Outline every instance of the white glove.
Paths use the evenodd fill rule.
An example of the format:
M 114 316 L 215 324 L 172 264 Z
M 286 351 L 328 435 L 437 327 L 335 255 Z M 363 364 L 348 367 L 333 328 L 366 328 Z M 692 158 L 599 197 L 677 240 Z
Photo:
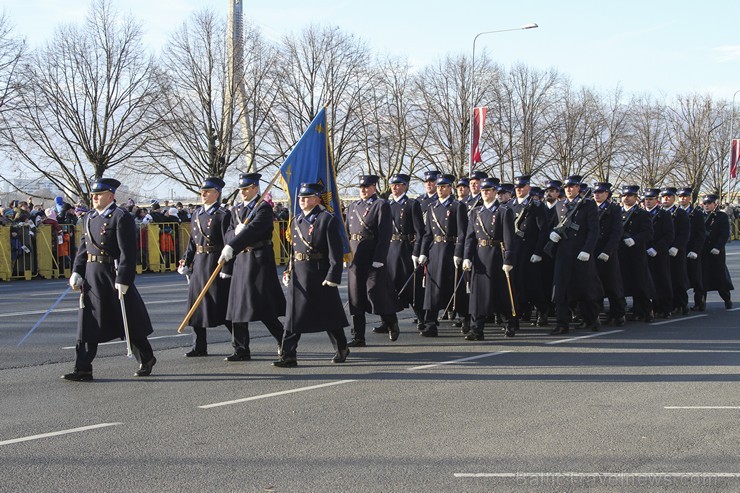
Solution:
M 542 257 L 538 255 L 534 254 L 530 257 L 530 263 L 537 263 L 542 261 Z
M 714 248 L 710 250 L 710 253 L 713 255 L 719 255 L 720 251 L 716 248 Z
M 240 223 L 236 226 L 235 231 L 235 235 L 239 235 L 247 226 L 245 224 L 241 223 Z
M 348 268 L 350 264 L 349 262 L 344 261 L 343 263 L 343 267 L 346 268 Z
M 418 257 L 418 261 L 419 265 L 424 265 L 427 263 L 428 259 L 425 255 L 424 256 L 423 254 Z
M 184 261 L 180 261 L 180 263 L 177 269 L 177 272 L 182 275 L 186 275 L 188 273 L 188 269 L 185 264 Z
M 607 262 L 609 259 L 609 255 L 604 253 L 602 253 L 598 255 L 597 259 L 602 261 Z
M 375 261 L 375 262 L 372 263 L 372 267 L 375 268 L 380 268 L 384 266 L 384 263 Z
M 234 256 L 234 251 L 232 247 L 228 245 L 225 245 L 222 250 L 221 254 L 218 260 L 219 264 L 223 261 L 225 263 L 230 261 Z
M 322 283 L 322 286 L 326 286 L 334 288 L 338 287 L 339 285 L 340 284 L 336 283 L 326 280 L 325 279 Z
M 631 247 L 635 245 L 635 243 L 634 239 L 628 237 L 623 240 L 624 244 L 628 247 Z
M 26 253 L 27 254 L 31 252 L 31 251 L 26 245 L 22 245 L 21 247 L 22 251 Z
M 514 266 L 512 265 L 503 264 L 502 269 L 506 274 L 508 274 L 513 270 Z
M 553 231 L 553 232 L 550 233 L 549 238 L 552 242 L 557 243 L 563 238 L 557 233 Z
M 69 280 L 69 285 L 73 288 L 71 289 L 77 290 L 81 289 L 84 283 L 84 280 L 82 276 L 75 272 L 73 272 Z
M 282 282 L 284 286 L 288 287 L 289 286 L 290 278 L 290 273 L 287 271 L 286 270 L 283 274 L 282 278 Z
M 459 268 L 462 264 L 462 258 L 457 256 L 454 256 L 453 259 L 454 265 Z
M 687 257 L 689 259 L 694 260 L 698 258 L 698 254 L 695 252 L 688 252 Z
M 412 255 L 412 263 L 414 267 L 418 264 L 419 257 Z
M 578 254 L 577 259 L 578 260 L 584 262 L 588 261 L 590 259 L 590 255 L 588 252 L 582 251 Z
M 220 278 L 223 279 L 228 279 L 232 277 L 231 274 L 227 274 L 227 273 L 220 272 L 219 275 Z
M 675 257 L 677 255 L 678 251 L 678 249 L 674 247 L 670 247 L 672 248 L 669 248 L 668 252 L 671 257 Z
M 657 251 L 653 248 L 649 248 L 648 250 L 647 248 L 647 253 L 650 257 L 654 257 L 657 256 Z
M 126 293 L 129 287 L 128 285 L 123 284 L 115 283 L 115 289 L 118 290 L 119 296 L 119 298 L 122 298 Z
M 472 261 L 468 259 L 464 259 L 462 265 L 462 269 L 465 271 L 471 271 L 472 269 Z

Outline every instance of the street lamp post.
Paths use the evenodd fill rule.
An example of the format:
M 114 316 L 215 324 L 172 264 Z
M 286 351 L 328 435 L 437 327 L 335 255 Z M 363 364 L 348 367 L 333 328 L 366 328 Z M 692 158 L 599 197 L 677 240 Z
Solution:
M 540 27 L 535 23 L 529 23 L 520 27 L 505 29 L 480 32 L 474 37 L 472 48 L 472 53 L 470 73 L 469 96 L 470 109 L 469 136 L 469 175 L 472 174 L 473 162 L 473 129 L 474 107 L 473 89 L 474 89 L 474 79 L 475 56 L 476 44 L 478 37 L 485 35 L 513 31 L 533 29 Z

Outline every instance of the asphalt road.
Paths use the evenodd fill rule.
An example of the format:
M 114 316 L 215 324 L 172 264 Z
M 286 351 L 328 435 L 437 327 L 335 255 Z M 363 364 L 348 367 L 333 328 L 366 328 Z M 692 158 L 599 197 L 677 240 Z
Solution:
M 629 323 L 624 327 L 552 337 L 544 329 L 526 328 L 509 340 L 496 329 L 487 327 L 486 342 L 464 342 L 456 328 L 444 323 L 436 340 L 418 337 L 408 311 L 401 314 L 401 338 L 394 344 L 381 335 L 368 334 L 369 347 L 353 349 L 345 365 L 331 364 L 332 349 L 325 333 L 301 338 L 298 369 L 272 368 L 276 345 L 262 325 L 254 324 L 251 362 L 228 363 L 222 360 L 231 350 L 226 329 L 210 329 L 209 358 L 183 358 L 191 337 L 175 333 L 185 311 L 186 285 L 177 274 L 139 275 L 137 281 L 155 325 L 152 341 L 158 361 L 151 378 L 133 378 L 137 363 L 126 358 L 123 342 L 102 346 L 95 364 L 95 382 L 73 383 L 58 379 L 72 367 L 78 299 L 71 291 L 19 348 L 17 344 L 67 287 L 63 280 L 0 283 L 0 491 L 202 492 L 207 491 L 343 492 L 530 491 L 740 491 L 740 298 L 729 312 L 712 292 L 706 312 L 649 324 Z M 728 262 L 736 285 L 740 279 L 740 244 L 729 246 Z

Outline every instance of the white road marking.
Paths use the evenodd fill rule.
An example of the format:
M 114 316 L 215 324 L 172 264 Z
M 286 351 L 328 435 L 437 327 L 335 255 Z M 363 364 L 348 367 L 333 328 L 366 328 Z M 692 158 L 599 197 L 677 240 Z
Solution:
M 685 321 L 704 317 L 709 316 L 706 314 L 699 314 L 701 315 L 696 315 L 688 317 L 679 318 L 657 322 L 650 323 L 647 325 L 653 326 L 662 325 L 677 322 L 681 322 Z
M 565 339 L 548 342 L 547 341 L 546 345 L 553 345 L 558 344 L 575 341 L 577 340 L 590 338 L 597 337 L 623 332 L 625 330 L 621 329 L 619 330 L 615 330 L 606 332 L 602 332 L 581 336 Z
M 118 422 L 112 423 L 104 423 L 77 428 L 35 435 L 2 441 L 0 441 L 0 446 L 29 441 L 51 437 L 74 433 L 92 430 L 112 426 L 121 425 L 124 423 Z
M 162 336 L 146 337 L 149 341 L 158 339 L 162 339 L 176 337 L 180 337 L 192 335 L 189 333 L 183 333 L 181 334 L 176 334 L 172 335 Z M 123 344 L 127 341 L 123 340 L 117 341 L 111 341 L 103 343 L 97 344 L 100 346 L 119 344 Z M 62 347 L 62 349 L 67 350 L 76 349 L 76 346 L 68 346 L 66 347 Z
M 677 410 L 725 410 L 729 409 L 736 410 L 734 409 L 740 410 L 740 406 L 665 406 L 664 409 Z
M 634 473 L 600 472 L 585 473 L 579 472 L 515 472 L 511 473 L 454 473 L 454 477 L 459 478 L 486 478 L 539 479 L 543 481 L 551 480 L 561 478 L 577 479 L 590 478 L 602 478 L 606 479 L 613 478 L 623 479 L 640 478 L 672 479 L 685 478 L 727 478 L 736 479 L 740 478 L 740 473 L 714 472 L 640 472 Z
M 468 361 L 491 357 L 504 354 L 510 353 L 513 351 L 500 351 L 498 352 L 481 354 L 469 357 L 441 362 L 438 363 L 408 368 L 409 371 L 422 370 L 436 367 L 440 366 L 453 364 Z
M 358 381 L 356 380 L 342 380 L 313 386 L 303 387 L 284 391 L 261 395 L 240 399 L 222 402 L 199 406 L 198 407 L 202 409 L 208 409 L 223 406 L 241 403 L 256 400 L 279 396 L 300 392 L 349 383 Z
M 46 310 L 36 310 L 38 311 L 16 312 L 8 313 L 4 313 L 0 314 L 0 318 L 6 318 L 22 316 L 33 315 L 38 315 L 46 313 Z M 147 306 L 157 304 L 174 303 L 187 302 L 187 299 L 182 299 L 180 300 L 170 300 L 148 301 L 145 303 Z M 56 309 L 51 312 L 54 313 L 75 312 L 79 310 L 79 306 L 72 308 L 68 308 Z M 74 295 L 70 300 L 75 299 Z
M 740 307 L 736 308 L 733 308 L 725 311 L 731 312 L 735 311 L 740 310 Z

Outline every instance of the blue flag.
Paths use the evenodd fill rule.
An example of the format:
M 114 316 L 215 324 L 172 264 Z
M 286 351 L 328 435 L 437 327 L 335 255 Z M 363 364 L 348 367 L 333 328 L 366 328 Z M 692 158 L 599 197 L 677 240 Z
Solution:
M 290 209 L 293 217 L 300 212 L 297 196 L 301 183 L 321 183 L 325 189 L 321 195 L 322 203 L 330 213 L 334 215 L 341 224 L 340 231 L 342 236 L 345 254 L 350 253 L 350 248 L 341 211 L 332 156 L 330 150 L 327 129 L 325 108 L 322 108 L 311 123 L 280 168 L 281 175 L 285 183 L 290 202 Z

